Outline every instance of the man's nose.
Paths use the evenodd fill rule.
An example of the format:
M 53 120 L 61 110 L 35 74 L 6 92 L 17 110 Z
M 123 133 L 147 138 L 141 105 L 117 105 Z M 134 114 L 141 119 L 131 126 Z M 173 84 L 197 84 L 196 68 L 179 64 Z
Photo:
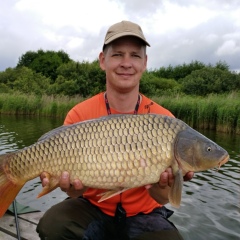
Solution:
M 121 66 L 127 68 L 132 67 L 132 60 L 130 55 L 124 55 L 124 57 L 123 57 L 121 62 Z

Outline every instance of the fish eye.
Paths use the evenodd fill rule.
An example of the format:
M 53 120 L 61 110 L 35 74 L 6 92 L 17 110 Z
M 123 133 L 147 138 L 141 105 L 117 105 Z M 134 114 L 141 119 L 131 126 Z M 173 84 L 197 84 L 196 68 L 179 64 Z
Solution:
M 212 150 L 211 147 L 207 147 L 207 151 L 210 152 Z

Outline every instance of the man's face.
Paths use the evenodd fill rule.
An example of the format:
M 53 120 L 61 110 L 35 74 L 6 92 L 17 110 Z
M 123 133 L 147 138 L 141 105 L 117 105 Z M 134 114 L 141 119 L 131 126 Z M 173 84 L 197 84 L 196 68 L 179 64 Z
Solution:
M 99 55 L 100 66 L 106 73 L 107 89 L 116 90 L 122 92 L 129 92 L 134 89 L 139 89 L 139 84 L 142 74 L 146 69 L 147 59 L 146 50 L 142 43 L 138 38 L 134 37 L 123 37 L 116 40 L 109 46 L 107 46 L 107 49 Z

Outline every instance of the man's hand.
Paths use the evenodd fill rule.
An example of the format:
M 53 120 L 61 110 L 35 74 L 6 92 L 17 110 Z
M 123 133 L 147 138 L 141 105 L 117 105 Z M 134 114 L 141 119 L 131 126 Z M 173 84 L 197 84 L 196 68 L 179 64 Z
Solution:
M 60 187 L 62 191 L 66 192 L 69 197 L 75 198 L 81 196 L 86 189 L 86 187 L 84 187 L 81 181 L 77 179 L 72 182 L 70 182 L 69 173 L 65 171 L 62 174 L 59 181 L 59 187 Z M 45 172 L 43 172 L 40 176 L 40 177 L 42 184 L 43 187 L 49 184 L 49 181 Z
M 172 168 L 167 168 L 160 176 L 160 178 L 158 184 L 160 188 L 166 188 L 167 186 L 171 187 L 174 181 L 174 176 L 172 170 Z M 194 175 L 194 172 L 187 172 L 184 177 L 183 176 L 184 181 L 188 181 L 192 179 Z
M 174 181 L 174 176 L 172 170 L 172 168 L 167 168 L 160 176 L 160 178 L 158 184 L 160 188 L 165 189 L 167 187 L 171 187 Z
M 168 203 L 169 202 L 168 197 L 168 195 L 170 188 L 172 185 L 174 181 L 174 176 L 172 170 L 172 168 L 167 168 L 160 176 L 159 182 L 151 185 L 147 185 L 145 186 L 148 190 L 149 188 L 149 194 L 159 203 L 163 205 Z M 192 179 L 194 175 L 194 172 L 187 172 L 184 177 L 184 181 L 188 181 Z

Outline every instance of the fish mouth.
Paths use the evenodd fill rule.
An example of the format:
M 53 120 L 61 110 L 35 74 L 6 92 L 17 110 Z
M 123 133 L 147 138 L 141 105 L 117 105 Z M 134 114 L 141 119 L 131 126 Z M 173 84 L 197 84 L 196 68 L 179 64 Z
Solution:
M 227 162 L 228 162 L 229 158 L 230 158 L 228 154 L 225 158 L 218 163 L 218 170 L 219 170 L 221 166 Z

